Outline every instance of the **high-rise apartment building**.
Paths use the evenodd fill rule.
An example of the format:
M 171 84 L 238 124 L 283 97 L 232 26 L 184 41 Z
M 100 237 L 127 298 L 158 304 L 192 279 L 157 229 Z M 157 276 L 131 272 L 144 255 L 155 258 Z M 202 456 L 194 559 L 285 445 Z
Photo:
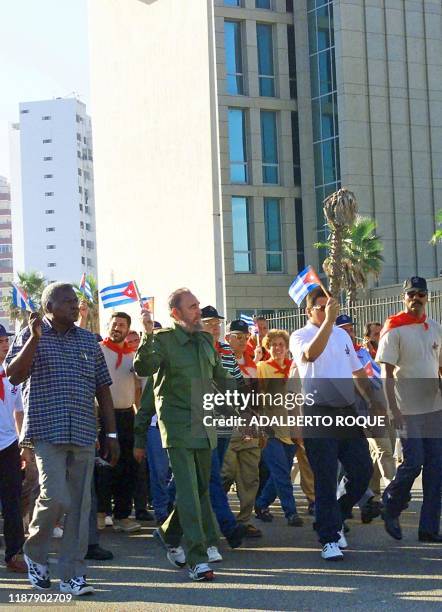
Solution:
M 3 307 L 3 298 L 11 294 L 11 284 L 13 277 L 12 241 L 11 230 L 11 218 L 10 185 L 6 178 L 0 176 L 0 322 L 6 329 L 10 329 L 10 321 Z
M 98 236 L 101 284 L 135 276 L 145 292 L 163 300 L 170 290 L 188 283 L 204 302 L 213 301 L 231 317 L 243 312 L 263 312 L 294 307 L 286 292 L 294 276 L 307 262 L 320 267 L 314 243 L 325 235 L 321 201 L 343 184 L 356 192 L 361 213 L 375 217 L 385 246 L 385 263 L 381 283 L 392 283 L 414 273 L 432 277 L 440 272 L 440 252 L 427 244 L 434 227 L 434 212 L 442 206 L 442 98 L 441 5 L 439 0 L 334 0 L 189 0 L 182 4 L 171 0 L 96 0 L 90 4 L 90 32 L 93 96 L 97 116 L 94 128 L 96 156 Z M 120 219 L 119 232 L 112 232 L 115 215 Z
M 96 276 L 95 222 L 91 123 L 84 104 L 76 98 L 58 98 L 50 100 L 20 103 L 19 107 L 20 121 L 11 125 L 10 134 L 13 243 L 14 247 L 14 273 L 36 271 L 41 272 L 49 281 L 79 282 L 83 272 Z

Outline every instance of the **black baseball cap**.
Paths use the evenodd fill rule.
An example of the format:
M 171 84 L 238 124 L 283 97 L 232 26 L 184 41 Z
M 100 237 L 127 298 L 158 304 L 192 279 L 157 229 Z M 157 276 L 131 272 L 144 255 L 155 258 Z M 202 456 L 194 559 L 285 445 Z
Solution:
M 416 276 L 408 279 L 403 283 L 403 289 L 404 293 L 412 290 L 423 291 L 428 292 L 427 283 L 425 278 Z
M 240 320 L 234 320 L 230 322 L 227 326 L 227 328 L 226 333 L 237 332 L 239 332 L 247 334 L 249 333 L 249 328 L 248 324 L 244 321 L 239 319 Z
M 335 324 L 338 328 L 339 327 L 346 325 L 355 325 L 355 321 L 348 315 L 346 314 L 342 314 L 337 317 Z
M 156 321 L 154 321 L 153 324 L 153 329 L 162 329 L 162 326 L 160 322 Z
M 7 332 L 4 326 L 0 324 L 0 337 L 8 337 L 13 336 L 16 334 Z
M 224 317 L 220 316 L 216 308 L 212 306 L 208 305 L 201 309 L 201 319 L 203 320 L 216 318 L 217 319 L 224 319 Z

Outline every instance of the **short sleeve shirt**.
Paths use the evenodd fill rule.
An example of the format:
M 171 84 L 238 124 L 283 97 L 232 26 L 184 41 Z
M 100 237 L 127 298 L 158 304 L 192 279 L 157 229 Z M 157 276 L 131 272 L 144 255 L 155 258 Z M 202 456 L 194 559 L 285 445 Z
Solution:
M 438 410 L 442 410 L 442 400 L 439 387 L 439 368 L 442 364 L 442 325 L 431 319 L 427 319 L 428 330 L 423 324 L 406 325 L 392 329 L 382 336 L 379 343 L 376 359 L 379 363 L 387 363 L 395 366 L 394 376 L 396 380 L 395 391 L 398 406 L 402 413 L 406 415 L 421 414 Z
M 23 444 L 29 444 L 34 440 L 40 440 L 56 444 L 70 443 L 80 445 L 89 445 L 94 443 L 96 438 L 96 420 L 94 408 L 94 399 L 98 388 L 112 383 L 102 351 L 96 340 L 95 335 L 89 331 L 76 326 L 71 327 L 66 333 L 60 334 L 52 326 L 49 320 L 45 318 L 42 324 L 42 335 L 38 343 L 29 375 L 22 384 L 24 412 L 24 420 L 20 439 Z M 16 337 L 6 358 L 6 363 L 10 363 L 21 350 L 30 336 L 30 331 L 26 328 Z
M 18 438 L 14 417 L 14 413 L 23 411 L 21 392 L 20 386 L 13 386 L 5 376 L 3 380 L 4 396 L 4 400 L 0 400 L 0 451 L 5 449 L 15 442 Z M 3 368 L 0 367 L 0 373 L 3 373 Z
M 303 354 L 318 331 L 318 327 L 309 322 L 304 327 L 292 333 L 290 340 L 290 351 L 298 369 L 299 375 L 303 383 L 304 394 L 312 392 L 315 404 L 336 407 L 343 407 L 354 404 L 355 400 L 354 384 L 352 374 L 362 368 L 361 364 L 357 356 L 350 338 L 346 331 L 334 326 L 327 344 L 321 355 L 314 362 L 307 362 L 303 360 Z

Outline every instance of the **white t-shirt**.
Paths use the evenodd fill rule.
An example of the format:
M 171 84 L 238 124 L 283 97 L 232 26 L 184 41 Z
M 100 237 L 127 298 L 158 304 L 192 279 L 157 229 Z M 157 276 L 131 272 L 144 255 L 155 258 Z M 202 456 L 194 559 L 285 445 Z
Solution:
M 3 402 L 0 398 L 0 451 L 5 449 L 15 442 L 18 438 L 14 416 L 14 412 L 22 412 L 23 410 L 21 391 L 21 386 L 13 386 L 5 376 L 3 382 L 5 394 Z M 3 372 L 3 368 L 0 365 L 0 372 Z
M 137 378 L 133 366 L 133 362 L 135 353 L 126 354 L 122 356 L 122 361 L 119 367 L 116 369 L 116 362 L 119 355 L 101 343 L 101 346 L 110 375 L 113 383 L 110 388 L 111 393 L 115 409 L 126 409 L 130 407 L 135 403 L 136 387 L 136 382 Z
M 349 336 L 345 331 L 337 327 L 333 327 L 327 344 L 321 355 L 314 362 L 307 362 L 303 360 L 303 354 L 317 333 L 319 328 L 309 321 L 306 326 L 292 333 L 290 339 L 290 351 L 298 369 L 298 372 L 303 384 L 304 394 L 313 393 L 315 404 L 336 407 L 343 407 L 353 404 L 355 400 L 354 384 L 352 374 L 362 368 Z
M 383 335 L 380 340 L 376 357 L 376 361 L 396 366 L 394 370 L 396 400 L 401 411 L 404 415 L 420 414 L 442 410 L 442 400 L 439 385 L 439 368 L 442 364 L 442 325 L 431 319 L 427 319 L 428 329 L 422 324 L 406 325 L 392 329 Z

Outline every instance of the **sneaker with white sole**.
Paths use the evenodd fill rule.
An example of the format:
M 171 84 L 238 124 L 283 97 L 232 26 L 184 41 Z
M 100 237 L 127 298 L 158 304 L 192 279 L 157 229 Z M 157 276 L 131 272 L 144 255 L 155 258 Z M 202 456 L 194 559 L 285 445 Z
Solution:
M 182 569 L 186 564 L 186 559 L 184 549 L 180 546 L 177 547 L 167 546 L 166 556 L 169 561 L 173 566 Z
M 80 596 L 87 594 L 92 594 L 96 592 L 92 585 L 88 584 L 86 581 L 86 576 L 72 577 L 69 581 L 60 581 L 60 592 L 73 595 Z
M 53 530 L 53 538 L 59 539 L 63 537 L 63 528 L 56 526 Z
M 211 581 L 214 579 L 214 575 L 213 571 L 207 563 L 201 563 L 189 568 L 189 576 L 192 580 L 197 581 Z
M 339 547 L 337 542 L 331 542 L 325 544 L 322 549 L 321 556 L 324 560 L 331 561 L 336 561 L 343 560 L 344 556 Z
M 113 522 L 113 530 L 116 532 L 121 532 L 130 533 L 138 531 L 141 529 L 141 524 L 137 523 L 137 522 L 130 518 L 119 519 L 119 520 L 115 519 Z
M 211 546 L 207 548 L 207 552 L 208 558 L 209 563 L 214 563 L 221 562 L 223 559 L 221 554 L 216 546 Z
M 104 520 L 105 526 L 113 526 L 113 521 L 112 516 L 108 515 L 106 515 Z
M 42 590 L 50 589 L 51 585 L 49 571 L 48 566 L 33 561 L 25 553 L 23 557 L 28 569 L 28 578 L 30 582 L 33 587 Z
M 348 543 L 345 536 L 344 531 L 344 529 L 340 529 L 342 530 L 338 531 L 339 537 L 339 539 L 337 543 L 340 549 L 345 549 L 348 547 Z

